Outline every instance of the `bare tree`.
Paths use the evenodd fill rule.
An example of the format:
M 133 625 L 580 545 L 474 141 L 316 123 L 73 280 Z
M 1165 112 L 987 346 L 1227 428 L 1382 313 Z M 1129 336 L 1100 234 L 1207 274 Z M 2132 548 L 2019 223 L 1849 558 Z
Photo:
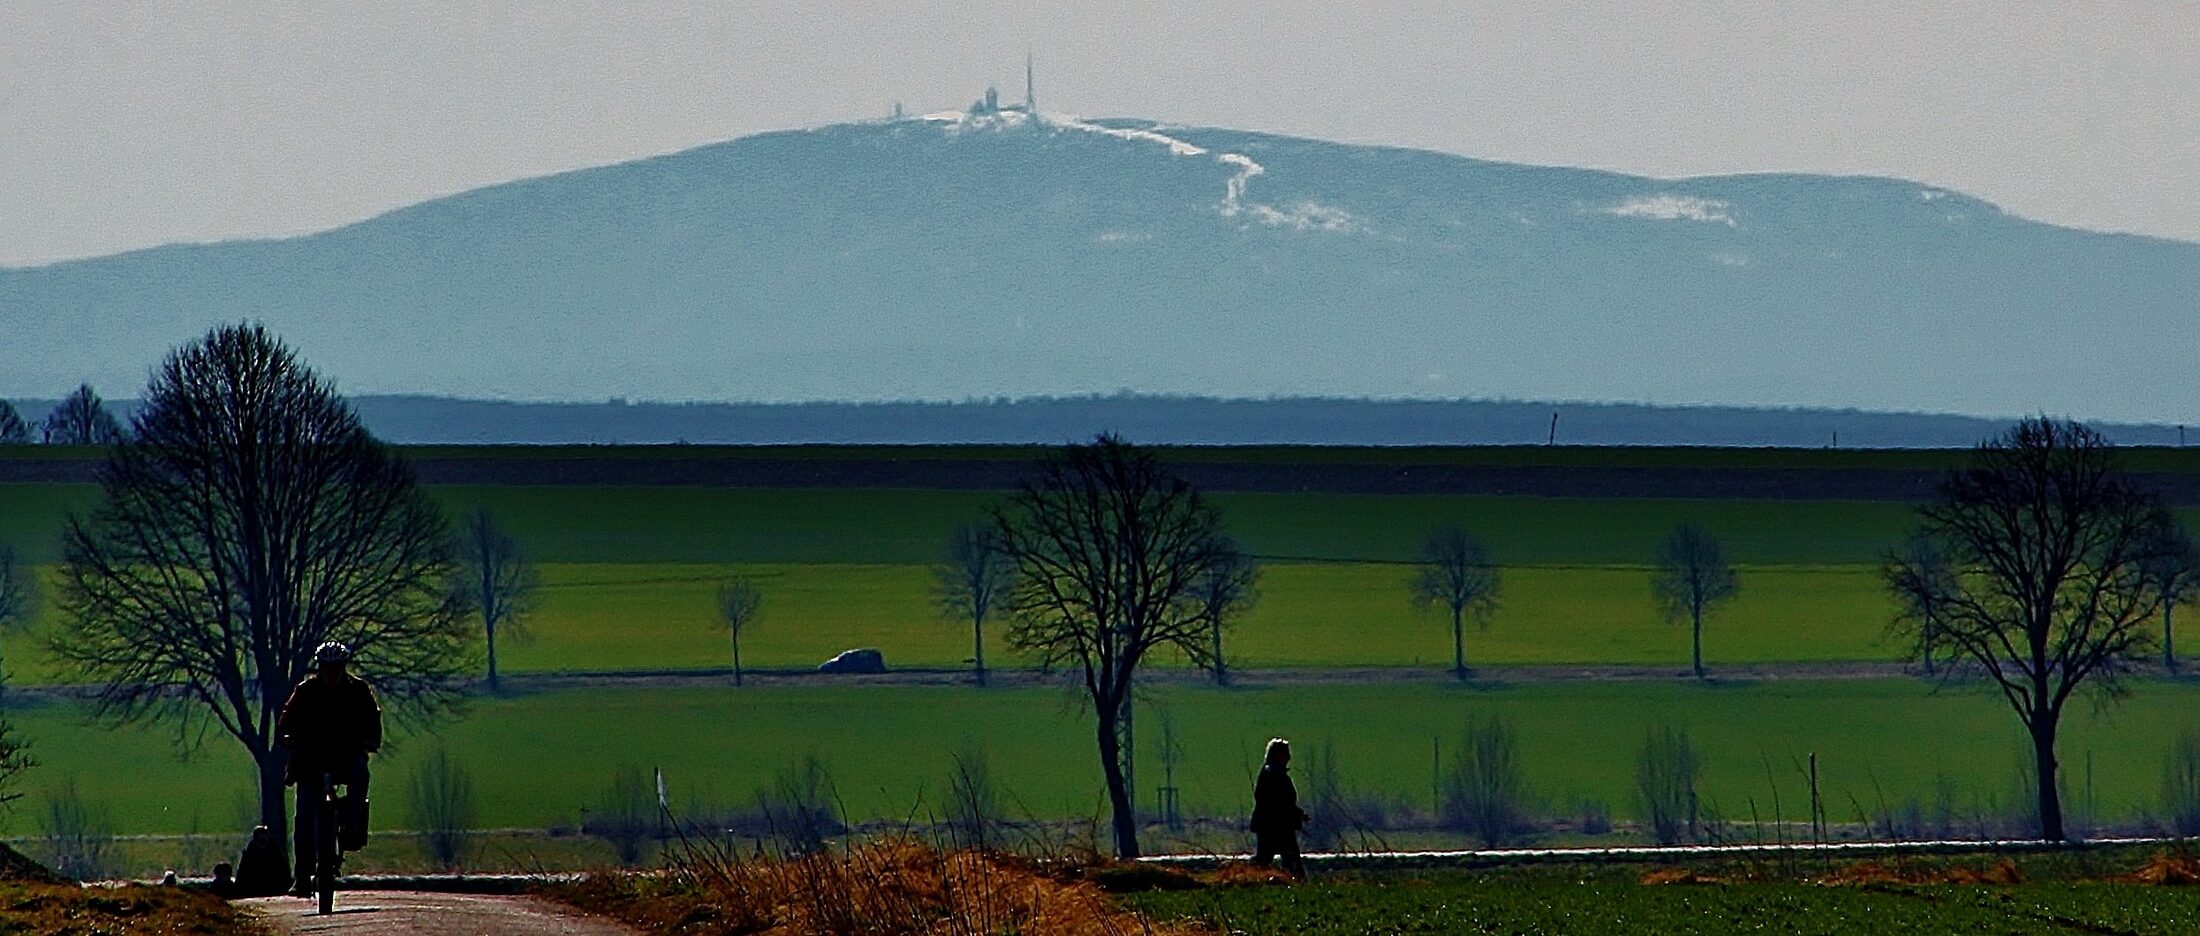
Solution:
M 1456 525 L 1446 524 L 1431 531 L 1423 542 L 1411 588 L 1413 605 L 1422 609 L 1441 608 L 1448 612 L 1454 639 L 1455 658 L 1453 672 L 1457 679 L 1465 680 L 1469 673 L 1463 658 L 1464 624 L 1470 617 L 1483 627 L 1496 609 L 1501 582 L 1499 572 L 1482 543 Z
M 487 685 L 492 692 L 500 689 L 497 650 L 499 636 L 518 642 L 526 639 L 525 616 L 531 610 L 540 579 L 536 568 L 516 542 L 485 509 L 478 508 L 462 523 L 457 540 L 457 571 L 454 581 L 454 596 L 480 620 L 485 640 Z
M 405 463 L 367 433 L 350 407 L 276 338 L 258 326 L 226 326 L 169 355 L 148 387 L 132 441 L 112 448 L 97 475 L 102 498 L 88 514 L 71 515 L 64 530 L 60 601 L 63 619 L 51 647 L 74 680 L 96 685 L 97 712 L 120 722 L 152 720 L 173 723 L 179 745 L 196 746 L 210 723 L 242 745 L 258 767 L 260 820 L 287 843 L 282 751 L 274 731 L 279 707 L 307 671 L 316 645 L 333 638 L 351 644 L 354 670 L 374 685 L 387 711 L 416 724 L 455 705 L 472 662 L 469 630 L 448 592 L 450 537 L 445 521 Z
M 1683 521 L 1660 546 L 1652 578 L 1653 595 L 1667 621 L 1675 623 L 1687 620 L 1692 630 L 1692 665 L 1695 676 L 1700 679 L 1706 676 L 1702 652 L 1703 618 L 1717 605 L 1734 597 L 1738 591 L 1737 574 L 1725 558 L 1721 544 L 1694 522 Z
M 26 628 L 36 609 L 38 593 L 35 579 L 29 564 L 21 559 L 11 546 L 0 544 L 0 634 L 17 632 Z
M 2176 607 L 2200 597 L 2200 546 L 2196 546 L 2190 531 L 2171 513 L 2162 511 L 2148 532 L 2139 569 L 2143 583 L 2159 605 L 2162 617 L 2162 657 L 2166 669 L 2173 673 L 2177 670 L 2172 614 Z
M 1925 675 L 1935 675 L 1939 658 L 1954 650 L 1938 638 L 1939 621 L 1959 585 L 1948 557 L 1932 539 L 1913 535 L 1883 563 L 1883 575 L 1892 577 L 1906 570 L 1914 576 L 1914 588 L 1896 593 L 1898 611 L 1888 633 L 1913 644 L 1906 653 L 1920 662 Z
M 105 409 L 103 402 L 88 384 L 83 384 L 62 401 L 45 419 L 42 432 L 44 443 L 60 445 L 108 445 L 121 440 L 125 433 L 116 418 Z
M 1208 665 L 1217 685 L 1228 685 L 1228 661 L 1224 649 L 1224 637 L 1232 620 L 1250 609 L 1258 599 L 1255 588 L 1261 569 L 1250 557 L 1241 551 L 1233 537 L 1223 533 L 1213 547 L 1214 555 L 1209 568 L 1194 581 L 1190 590 L 1190 600 L 1196 604 L 1198 613 L 1206 618 L 1212 647 Z
M 1012 586 L 1015 569 L 1013 561 L 1001 550 L 995 529 L 988 523 L 971 523 L 959 527 L 951 533 L 944 560 L 934 570 L 940 604 L 944 614 L 968 621 L 972 628 L 974 679 L 979 686 L 987 685 L 987 674 L 984 655 L 984 626 L 1004 599 Z
M 1138 666 L 1155 650 L 1174 647 L 1198 666 L 1210 666 L 1212 621 L 1190 597 L 1194 585 L 1223 559 L 1222 515 L 1189 484 L 1167 469 L 1149 452 L 1110 434 L 1073 446 L 1042 462 L 995 515 L 1002 546 L 1019 570 L 1009 605 L 1017 618 L 1007 634 L 1011 646 L 1034 655 L 1043 671 L 1074 671 L 1095 715 L 1099 754 L 1110 803 L 1116 852 L 1125 859 L 1139 855 L 1130 726 Z
M 1937 638 L 1993 679 L 2030 736 L 2039 830 L 2043 840 L 2065 839 L 2056 757 L 2057 733 L 2065 704 L 2080 687 L 2089 685 L 2109 701 L 2126 692 L 2122 677 L 2152 650 L 2148 624 L 2158 604 L 2141 574 L 2153 525 L 2163 522 L 2159 503 L 2127 482 L 2110 445 L 2096 432 L 2078 423 L 2036 417 L 1979 446 L 1966 468 L 1948 474 L 1934 501 L 1920 509 L 1923 536 L 1935 542 L 1957 571 L 1957 587 L 1943 604 Z M 1897 595 L 1916 595 L 1931 586 L 1924 570 L 1899 563 L 1888 571 L 1888 584 Z
M 30 428 L 13 405 L 5 400 L 0 400 L 0 445 L 18 445 L 27 444 L 30 440 Z
M 744 634 L 752 628 L 760 613 L 762 602 L 762 591 L 746 576 L 736 576 L 720 585 L 718 596 L 719 623 L 726 629 L 731 643 L 735 686 L 743 685 L 744 678 L 740 653 L 740 643 Z
M 14 724 L 4 714 L 0 714 L 0 807 L 5 807 L 20 799 L 23 795 L 16 787 L 17 780 L 26 772 L 38 765 L 38 761 L 30 753 L 31 743 L 17 734 Z

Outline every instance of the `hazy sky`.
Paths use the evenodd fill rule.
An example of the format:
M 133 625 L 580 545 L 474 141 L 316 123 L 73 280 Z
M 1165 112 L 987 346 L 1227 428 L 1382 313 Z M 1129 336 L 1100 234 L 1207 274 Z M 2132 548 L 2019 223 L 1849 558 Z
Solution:
M 2044 221 L 2200 240 L 2200 3 L 1602 3 L 1428 4 L 1144 2 L 648 3 L 161 3 L 142 0 L 10 0 L 0 4 L 0 264 L 27 264 L 162 243 L 313 231 L 480 184 L 660 153 L 748 133 L 883 115 L 897 99 L 914 110 L 964 105 L 992 81 L 1018 93 L 1025 49 L 1038 55 L 1041 107 L 1088 116 L 1137 116 L 1443 150 L 1482 157 L 1671 175 L 1763 170 L 1886 173 L 1959 189 Z

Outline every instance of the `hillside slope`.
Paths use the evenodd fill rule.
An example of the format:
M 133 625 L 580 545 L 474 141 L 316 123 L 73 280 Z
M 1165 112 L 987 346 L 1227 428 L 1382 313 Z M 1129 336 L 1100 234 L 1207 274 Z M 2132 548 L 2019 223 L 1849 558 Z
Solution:
M 2200 340 L 2200 245 L 2065 229 L 2016 218 L 1964 195 L 1891 179 L 1773 175 L 1660 180 L 1234 131 L 1003 115 L 950 115 L 758 135 L 642 161 L 499 185 L 418 205 L 333 231 L 286 240 L 171 247 L 0 273 L 0 321 L 8 325 L 0 394 L 50 396 L 83 378 L 129 396 L 161 352 L 219 320 L 263 319 L 349 390 L 536 399 L 900 399 L 1134 391 L 1245 396 L 1315 394 L 1716 402 L 2006 414 L 2033 411 L 2172 423 L 2200 409 L 2200 386 L 2162 382 Z

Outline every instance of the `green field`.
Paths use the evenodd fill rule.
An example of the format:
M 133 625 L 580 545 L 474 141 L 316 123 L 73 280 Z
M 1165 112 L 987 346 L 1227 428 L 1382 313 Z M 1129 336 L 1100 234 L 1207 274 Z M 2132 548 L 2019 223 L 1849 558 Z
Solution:
M 2020 748 L 2014 717 L 1985 691 L 1940 691 L 1910 681 L 1790 681 L 1704 685 L 1676 681 L 1545 684 L 1494 688 L 1415 682 L 1220 689 L 1189 686 L 1156 689 L 1142 709 L 1142 791 L 1160 782 L 1153 752 L 1162 712 L 1178 722 L 1186 754 L 1178 777 L 1187 809 L 1199 815 L 1243 815 L 1260 746 L 1271 735 L 1293 737 L 1304 759 L 1334 758 L 1346 786 L 1426 804 L 1430 794 L 1431 740 L 1450 746 L 1471 715 L 1502 715 L 1514 723 L 1531 791 L 1563 812 L 1582 799 L 1600 800 L 1627 817 L 1635 750 L 1652 724 L 1685 726 L 1707 758 L 1703 797 L 1729 818 L 1747 824 L 1752 802 L 1769 823 L 1775 787 L 1790 820 L 1807 800 L 1799 762 L 1818 753 L 1831 820 L 1853 823 L 1856 808 L 1926 797 L 1946 778 L 1961 809 L 1993 813 L 2011 800 Z M 405 777 L 412 759 L 440 743 L 476 776 L 484 826 L 540 828 L 578 823 L 580 810 L 620 766 L 663 767 L 676 802 L 739 803 L 799 758 L 815 754 L 833 771 L 845 808 L 857 818 L 905 817 L 943 788 L 952 750 L 983 745 L 1001 784 L 1031 816 L 1086 817 L 1103 812 L 1090 724 L 1065 691 L 876 686 L 568 690 L 479 700 L 467 716 L 406 740 L 380 762 L 374 795 L 378 825 L 403 828 L 407 820 Z M 11 714 L 44 765 L 27 777 L 30 804 L 73 775 L 87 798 L 108 808 L 122 831 L 181 832 L 197 813 L 204 828 L 232 821 L 251 776 L 234 741 L 209 734 L 197 758 L 179 763 L 170 728 L 93 730 L 75 702 L 13 706 Z M 2083 809 L 2079 765 L 2092 756 L 2095 805 L 2103 819 L 2155 812 L 2162 758 L 2175 731 L 2200 722 L 2200 684 L 2152 682 L 2122 707 L 2095 714 L 2080 704 L 2072 713 L 2062 755 L 2072 771 L 2073 813 Z M 15 835 L 33 830 L 35 810 L 19 810 L 8 822 Z
M 714 615 L 716 583 L 733 574 L 751 575 L 767 595 L 764 615 L 743 646 L 743 664 L 759 668 L 808 668 L 849 647 L 879 647 L 893 667 L 961 667 L 972 655 L 968 627 L 942 618 L 934 594 L 928 566 L 827 564 L 767 565 L 560 563 L 547 565 L 526 641 L 503 641 L 499 659 L 506 672 L 711 669 L 730 665 L 730 649 Z M 1234 626 L 1227 648 L 1237 666 L 1262 668 L 1450 666 L 1449 619 L 1410 606 L 1406 582 L 1411 570 L 1401 565 L 1285 563 L 1265 568 L 1258 603 Z M 1689 631 L 1663 621 L 1651 600 L 1645 569 L 1539 567 L 1505 569 L 1503 604 L 1485 629 L 1469 629 L 1467 653 L 1472 664 L 1568 664 L 1687 665 Z M 1708 664 L 1885 660 L 1897 655 L 1882 635 L 1893 609 L 1872 569 L 1858 566 L 1744 567 L 1742 594 L 1705 626 Z M 37 630 L 7 637 L 1 648 L 12 683 L 29 686 L 56 681 Z M 997 666 L 1020 665 L 1005 643 L 1003 622 L 994 622 L 988 633 L 988 663 Z
M 1735 561 L 1765 565 L 1873 563 L 1911 527 L 1911 511 L 1903 505 L 1879 502 L 1654 500 L 1520 497 L 1303 494 L 1225 494 L 1214 496 L 1231 530 L 1254 554 L 1324 560 L 1410 560 L 1430 526 L 1457 522 L 1481 538 L 1503 564 L 1650 562 L 1659 539 L 1682 519 L 1693 519 L 1722 538 Z M 912 564 L 933 562 L 954 525 L 979 518 L 1000 496 L 982 492 L 671 487 L 448 487 L 430 489 L 455 516 L 479 506 L 491 510 L 540 561 L 590 563 L 722 562 Z M 58 558 L 58 537 L 67 511 L 87 509 L 97 498 L 89 485 L 0 484 L 0 536 L 37 562 Z
M 1659 537 L 1682 519 L 1696 519 L 1720 536 L 1742 571 L 1742 596 L 1708 624 L 1705 650 L 1711 663 L 1885 660 L 1894 652 L 1881 638 L 1892 609 L 1874 573 L 1877 557 L 1909 527 L 1911 511 L 1900 504 L 1474 497 L 1235 494 L 1216 497 L 1247 550 L 1268 558 L 1257 607 L 1242 620 L 1231 646 L 1245 667 L 1434 666 L 1450 659 L 1443 620 L 1410 608 L 1404 587 L 1418 540 L 1435 521 L 1458 521 L 1484 538 L 1506 570 L 1502 607 L 1487 630 L 1469 634 L 1470 662 L 1672 664 L 1686 660 L 1686 633 L 1662 623 L 1648 596 L 1646 564 Z M 545 569 L 532 642 L 505 647 L 510 670 L 692 669 L 724 666 L 730 654 L 711 624 L 715 581 L 735 571 L 757 577 L 766 591 L 766 617 L 745 649 L 744 662 L 761 667 L 808 667 L 849 646 L 879 646 L 894 666 L 953 667 L 970 656 L 964 632 L 937 616 L 928 567 L 952 526 L 981 515 L 997 495 L 972 492 L 598 487 L 447 487 L 433 490 L 454 513 L 485 506 L 505 521 Z M 0 534 L 37 561 L 56 560 L 61 519 L 96 496 L 87 485 L 0 485 Z M 53 679 L 35 634 L 8 637 L 3 656 L 17 685 Z M 1012 666 L 995 626 L 991 660 Z
M 1279 494 L 1217 494 L 1230 528 L 1265 565 L 1259 601 L 1230 638 L 1237 665 L 1257 669 L 1444 667 L 1451 653 L 1445 621 L 1407 603 L 1408 562 L 1431 525 L 1456 521 L 1485 540 L 1505 571 L 1502 607 L 1486 629 L 1468 633 L 1469 663 L 1686 665 L 1687 631 L 1661 621 L 1650 601 L 1646 566 L 1660 537 L 1685 518 L 1708 526 L 1741 567 L 1742 595 L 1707 625 L 1709 665 L 1891 660 L 1882 632 L 1892 610 L 1874 572 L 1880 555 L 1911 527 L 1911 509 L 1894 503 Z M 1653 722 L 1688 725 L 1711 760 L 1704 793 L 1732 819 L 1770 811 L 1775 787 L 1788 817 L 1800 814 L 1800 758 L 1821 754 L 1833 818 L 1951 784 L 1982 810 L 2004 810 L 2016 781 L 2016 725 L 1994 696 L 1898 680 L 1737 683 L 1571 682 L 1456 686 L 1425 680 L 1216 689 L 1184 684 L 1155 688 L 1146 711 L 1174 710 L 1191 753 L 1179 781 L 1194 812 L 1242 812 L 1253 754 L 1269 735 L 1291 735 L 1314 757 L 1330 749 L 1349 785 L 1426 803 L 1432 750 L 1471 713 L 1503 713 L 1520 727 L 1532 787 L 1555 808 L 1592 798 L 1627 816 L 1633 748 Z M 878 646 L 895 667 L 958 667 L 969 654 L 966 631 L 935 612 L 929 564 L 954 525 L 980 517 L 1000 495 L 981 492 L 664 487 L 442 486 L 430 490 L 453 513 L 490 508 L 543 566 L 532 640 L 503 647 L 508 672 L 720 669 L 730 654 L 711 610 L 715 583 L 736 572 L 759 580 L 766 613 L 743 650 L 749 666 L 804 669 L 847 647 Z M 404 826 L 406 765 L 432 743 L 447 745 L 478 777 L 486 826 L 566 826 L 619 766 L 664 767 L 679 801 L 738 802 L 798 758 L 815 753 L 831 766 L 849 810 L 860 817 L 903 817 L 943 784 L 950 749 L 982 742 L 1004 784 L 1031 813 L 1056 819 L 1101 811 L 1089 725 L 1064 692 L 825 684 L 810 687 L 587 689 L 478 699 L 469 715 L 391 752 L 376 791 L 378 823 Z M 21 694 L 8 707 L 45 764 L 25 780 L 33 804 L 70 776 L 128 832 L 232 826 L 251 779 L 232 741 L 209 735 L 196 759 L 176 761 L 173 725 L 109 730 L 89 724 L 80 705 Z M 2149 682 L 2125 708 L 2076 713 L 2065 757 L 2093 756 L 2095 803 L 2103 816 L 2132 817 L 2151 809 L 2161 756 L 2173 731 L 2199 720 L 2200 685 Z M 1951 453 L 1819 453 L 1789 450 L 1289 450 L 1230 450 L 1234 460 L 1466 460 L 1510 464 L 1920 468 L 1945 464 Z M 0 536 L 53 574 L 63 517 L 97 497 L 90 485 L 0 484 Z M 54 679 L 40 644 L 48 619 L 0 645 L 13 686 Z M 666 452 L 573 448 L 426 451 L 418 454 L 502 458 L 623 457 Z M 861 451 L 694 449 L 690 457 L 852 457 Z M 2164 471 L 2200 464 L 2185 452 L 2150 452 Z M 966 452 L 882 450 L 882 457 L 968 457 Z M 989 661 L 1016 666 L 995 625 Z M 33 826 L 34 808 L 8 820 L 17 835 Z M 1170 458 L 1219 458 L 1215 450 L 1181 450 Z
M 1391 933 L 1517 934 L 1691 934 L 1709 932 L 1933 934 L 1964 932 L 2003 934 L 2182 934 L 2200 917 L 2200 893 L 2190 888 L 2140 886 L 2085 880 L 2052 880 L 2011 885 L 1833 886 L 1795 879 L 1711 885 L 1638 884 L 1641 867 L 1607 868 L 1573 866 L 1355 877 L 1290 887 L 1236 887 L 1135 895 L 1125 902 L 1164 920 L 1194 920 L 1214 931 L 1256 936 Z M 2139 863 L 2127 856 L 2118 871 Z
M 734 571 L 754 577 L 767 594 L 766 614 L 743 648 L 746 666 L 807 667 L 852 646 L 879 647 L 894 666 L 956 667 L 971 655 L 967 628 L 941 619 L 932 596 L 932 574 L 923 566 L 798 565 L 740 566 L 588 564 L 546 568 L 542 607 L 533 617 L 534 641 L 508 649 L 503 662 L 512 671 L 726 667 L 730 651 L 713 617 L 715 582 Z M 1265 668 L 1450 665 L 1449 623 L 1441 614 L 1416 611 L 1407 600 L 1407 568 L 1394 565 L 1277 564 L 1263 573 L 1260 601 L 1233 632 L 1229 650 L 1242 666 Z M 1659 618 L 1641 569 L 1516 568 L 1505 571 L 1505 604 L 1486 629 L 1468 633 L 1470 660 L 1481 663 L 1605 663 L 1686 665 L 1688 633 Z M 1770 567 L 1743 570 L 1744 594 L 1706 628 L 1710 662 L 1879 660 L 1894 655 L 1881 638 L 1891 608 L 1876 577 L 1860 567 Z M 989 637 L 989 663 L 1015 665 L 996 622 Z

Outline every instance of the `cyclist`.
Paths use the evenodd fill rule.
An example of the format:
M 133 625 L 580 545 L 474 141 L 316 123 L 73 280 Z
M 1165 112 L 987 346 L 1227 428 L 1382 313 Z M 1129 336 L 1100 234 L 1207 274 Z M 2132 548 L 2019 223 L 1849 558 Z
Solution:
M 369 684 L 346 670 L 353 653 L 344 643 L 329 640 L 314 650 L 315 672 L 299 683 L 282 707 L 277 726 L 278 737 L 289 751 L 287 779 L 297 786 L 294 845 L 296 873 L 290 893 L 299 896 L 314 895 L 315 844 L 325 774 L 347 789 L 341 809 L 346 825 L 356 829 L 343 844 L 345 850 L 355 850 L 364 844 L 365 809 L 368 781 L 367 756 L 379 749 L 382 738 L 381 708 Z

